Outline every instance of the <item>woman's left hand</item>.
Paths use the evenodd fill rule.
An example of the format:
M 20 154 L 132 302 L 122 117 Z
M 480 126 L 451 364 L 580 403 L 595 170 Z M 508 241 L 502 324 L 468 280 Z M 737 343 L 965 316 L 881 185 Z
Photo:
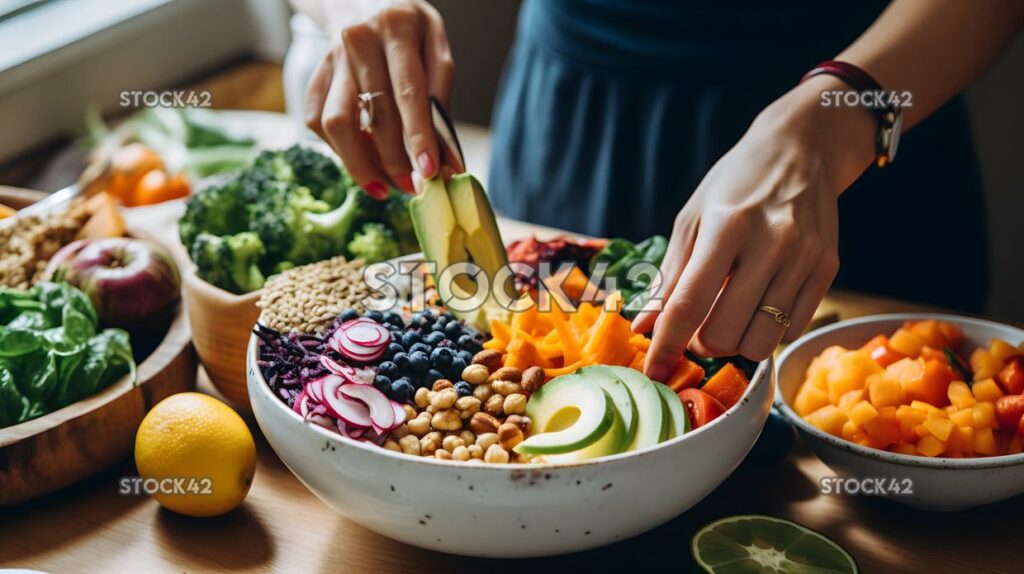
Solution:
M 671 374 L 687 346 L 700 356 L 726 356 L 738 354 L 757 361 L 768 357 L 783 339 L 790 340 L 802 333 L 831 284 L 839 268 L 837 197 L 872 160 L 874 119 L 863 110 L 820 109 L 813 89 L 798 88 L 763 111 L 740 141 L 713 166 L 675 220 L 667 255 L 661 267 L 661 283 L 651 301 L 633 323 L 634 332 L 654 332 L 644 371 L 653 379 L 665 382 Z M 758 308 L 766 305 L 785 311 L 792 320 L 788 328 L 771 314 Z M 827 81 L 812 83 L 827 90 Z M 842 139 L 832 135 L 846 132 Z

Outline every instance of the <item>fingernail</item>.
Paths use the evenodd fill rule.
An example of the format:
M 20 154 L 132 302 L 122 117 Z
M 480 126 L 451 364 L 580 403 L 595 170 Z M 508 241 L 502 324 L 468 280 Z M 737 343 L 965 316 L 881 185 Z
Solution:
M 405 176 L 400 176 L 396 179 L 395 184 L 398 188 L 407 193 L 413 193 L 414 191 L 413 181 L 411 175 L 403 175 Z
M 664 383 L 668 378 L 669 373 L 668 368 L 660 364 L 655 364 L 650 367 L 647 374 L 650 379 Z
M 378 181 L 372 181 L 363 186 L 364 190 L 370 195 L 376 199 L 383 199 L 387 194 L 387 187 L 382 183 Z
M 436 171 L 436 167 L 433 160 L 428 153 L 424 152 L 418 155 L 417 160 L 421 174 L 428 179 L 434 177 Z

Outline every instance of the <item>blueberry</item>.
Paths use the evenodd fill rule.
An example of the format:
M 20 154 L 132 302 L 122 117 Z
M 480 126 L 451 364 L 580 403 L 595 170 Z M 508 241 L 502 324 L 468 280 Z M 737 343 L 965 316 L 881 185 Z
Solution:
M 437 347 L 452 348 L 456 346 L 456 343 L 450 339 L 444 338 L 437 345 Z
M 385 352 L 384 358 L 392 360 L 399 353 L 405 352 L 401 344 L 396 342 L 391 342 L 388 346 Z
M 431 352 L 430 357 L 433 366 L 436 368 L 443 371 L 450 367 L 453 359 L 454 359 L 454 355 L 450 349 L 445 347 L 438 347 Z
M 475 354 L 467 350 L 459 350 L 456 356 L 460 359 L 467 365 L 472 363 L 474 355 Z
M 377 310 L 370 310 L 365 313 L 364 317 L 373 321 L 379 323 L 383 322 L 383 318 L 384 316 L 382 312 Z
M 422 341 L 422 337 L 418 333 L 409 331 L 410 332 L 405 332 L 402 336 L 402 344 L 405 349 L 411 349 L 413 345 Z
M 428 355 L 420 351 L 409 354 L 408 358 L 410 362 L 412 370 L 417 372 L 424 373 L 430 368 L 430 361 Z
M 432 347 L 437 346 L 441 341 L 445 340 L 444 334 L 439 332 L 431 332 L 423 337 L 423 342 Z
M 352 321 L 360 316 L 359 312 L 356 309 L 350 308 L 341 312 L 339 316 L 342 322 Z
M 412 345 L 409 349 L 409 353 L 410 355 L 417 352 L 422 352 L 429 355 L 432 351 L 432 348 L 427 343 L 419 342 Z
M 404 352 L 400 352 L 395 354 L 392 360 L 396 365 L 400 372 L 408 372 L 411 368 L 411 360 L 409 355 Z
M 463 371 L 466 368 L 467 364 L 466 362 L 459 358 L 454 358 L 450 368 L 447 372 L 452 376 L 450 378 L 456 380 L 460 379 Z
M 464 381 L 459 381 L 453 386 L 457 392 L 459 397 L 463 397 L 468 396 L 472 394 L 473 390 L 471 386 L 468 382 Z
M 378 365 L 377 370 L 378 375 L 394 379 L 399 376 L 400 372 L 398 365 L 392 361 L 383 361 Z
M 389 377 L 379 374 L 374 377 L 373 386 L 382 392 L 387 394 L 392 385 L 392 381 Z
M 429 369 L 424 376 L 424 380 L 431 385 L 436 381 L 440 379 L 444 379 L 445 377 L 442 372 L 436 369 Z
M 447 337 L 452 339 L 457 340 L 463 332 L 462 326 L 458 321 L 454 321 L 446 323 L 445 327 L 444 332 Z
M 390 389 L 390 397 L 391 399 L 401 403 L 406 403 L 410 402 L 414 394 L 415 390 L 412 384 L 408 379 L 400 378 L 392 383 Z
M 449 315 L 444 314 L 440 316 L 435 320 L 435 324 L 439 324 L 443 326 L 447 324 L 451 319 Z
M 383 314 L 383 322 L 389 325 L 401 328 L 405 328 L 405 323 L 402 317 L 398 313 L 391 311 Z
M 437 332 L 443 334 L 445 329 L 445 325 L 439 321 L 431 325 L 430 330 L 433 332 Z
M 425 374 L 421 375 L 418 375 L 413 378 L 412 383 L 416 389 L 421 388 L 426 388 L 430 389 L 432 385 L 432 381 L 428 381 L 429 377 Z

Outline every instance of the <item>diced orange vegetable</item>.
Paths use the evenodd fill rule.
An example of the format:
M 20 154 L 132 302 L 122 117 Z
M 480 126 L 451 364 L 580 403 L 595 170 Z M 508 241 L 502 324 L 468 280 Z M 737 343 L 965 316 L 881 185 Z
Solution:
M 997 426 L 997 422 L 995 418 L 994 409 L 994 404 L 989 402 L 980 402 L 973 407 L 974 421 L 973 425 L 976 430 L 984 428 L 993 428 Z
M 800 389 L 794 401 L 794 408 L 798 415 L 802 417 L 828 404 L 829 400 L 826 392 L 813 386 L 804 384 Z
M 847 391 L 863 388 L 867 376 L 884 371 L 870 356 L 867 352 L 861 350 L 845 352 L 838 357 L 837 364 L 828 374 L 828 392 L 830 400 L 833 404 L 837 403 L 840 397 Z
M 841 412 L 833 405 L 827 405 L 805 417 L 810 424 L 830 434 L 840 436 L 843 424 L 849 420 L 846 415 Z
M 931 418 L 925 421 L 924 426 L 931 434 L 940 440 L 947 441 L 951 432 L 956 425 L 949 419 L 943 418 Z
M 927 342 L 918 335 L 906 329 L 899 329 L 889 338 L 889 347 L 895 351 L 909 357 L 917 357 L 921 349 Z
M 908 400 L 920 400 L 935 406 L 945 406 L 949 401 L 946 393 L 949 383 L 954 379 L 954 374 L 946 363 L 933 359 L 925 361 L 921 359 L 904 359 L 890 366 L 887 370 L 893 369 L 892 375 L 900 381 Z
M 877 448 L 885 448 L 892 444 L 898 443 L 901 438 L 901 429 L 899 420 L 898 420 L 895 407 L 885 407 L 878 410 L 877 416 L 866 421 L 863 424 L 865 432 L 878 444 Z
M 675 371 L 666 383 L 676 394 L 686 388 L 696 387 L 703 379 L 705 374 L 704 369 L 696 363 L 690 360 L 685 356 L 681 356 L 677 364 Z
M 997 376 L 997 380 L 1005 393 L 1009 395 L 1015 395 L 1024 393 L 1024 356 L 1017 355 L 1008 360 Z
M 974 351 L 970 358 L 970 364 L 973 374 L 975 380 L 982 380 L 995 377 L 1002 368 L 1002 362 L 995 358 L 986 349 L 980 348 Z
M 974 406 L 976 399 L 965 382 L 961 381 L 954 381 L 949 384 L 947 391 L 947 396 L 951 404 L 956 406 L 958 409 L 962 409 Z
M 848 391 L 841 397 L 836 406 L 843 412 L 848 412 L 851 407 L 865 399 L 865 393 L 864 389 L 857 389 Z
M 917 442 L 916 447 L 919 453 L 925 456 L 932 457 L 936 457 L 946 450 L 946 446 L 944 442 L 931 435 L 926 435 Z
M 913 444 L 903 443 L 899 443 L 892 446 L 891 449 L 894 452 L 900 454 L 916 456 L 918 452 L 916 448 Z
M 745 374 L 731 363 L 727 363 L 704 384 L 701 389 L 719 401 L 727 410 L 737 403 L 745 391 L 749 383 Z
M 992 377 L 987 379 L 975 382 L 972 388 L 973 394 L 977 401 L 985 401 L 994 402 L 1000 397 L 1004 396 L 1004 394 Z
M 565 269 L 560 269 L 545 280 L 545 286 L 557 293 L 557 287 L 560 285 L 562 292 L 571 299 L 578 300 L 582 298 L 585 290 L 589 284 L 589 279 L 583 271 L 577 266 L 574 265 Z
M 877 349 L 886 347 L 889 338 L 884 334 L 878 334 L 861 347 L 861 349 L 871 354 Z
M 926 345 L 936 349 L 940 349 L 949 346 L 950 344 L 940 326 L 940 322 L 936 320 L 925 320 L 911 323 L 903 327 L 922 339 Z
M 878 411 L 867 401 L 861 401 L 851 407 L 847 412 L 848 418 L 856 424 L 863 425 L 865 422 L 874 418 L 878 415 Z
M 991 341 L 989 348 L 989 353 L 994 359 L 1004 363 L 1010 358 L 1021 354 L 1020 350 L 1012 346 L 1004 340 L 997 338 Z
M 984 428 L 980 429 L 976 427 L 974 434 L 974 451 L 979 454 L 988 455 L 996 455 L 998 451 L 993 430 L 990 428 Z
M 974 422 L 973 408 L 964 408 L 950 415 L 949 417 L 952 422 L 959 426 L 973 426 Z
M 847 420 L 843 425 L 840 432 L 840 436 L 845 439 L 853 441 L 858 433 L 861 432 L 861 428 L 857 425 L 851 421 Z
M 947 450 L 967 455 L 974 455 L 974 429 L 969 426 L 955 426 L 950 433 L 949 439 L 947 443 Z
M 871 403 L 877 408 L 892 406 L 896 406 L 902 403 L 903 390 L 899 382 L 889 378 L 883 373 L 868 377 L 867 384 L 868 392 Z
M 643 351 L 637 351 L 633 358 L 627 366 L 635 370 L 643 372 L 644 368 L 646 353 Z

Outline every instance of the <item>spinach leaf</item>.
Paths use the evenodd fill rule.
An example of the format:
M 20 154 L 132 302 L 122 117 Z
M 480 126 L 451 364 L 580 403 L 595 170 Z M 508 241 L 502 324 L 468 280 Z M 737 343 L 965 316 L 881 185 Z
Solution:
M 21 394 L 14 382 L 14 376 L 4 364 L 0 362 L 0 428 L 19 423 L 25 420 L 25 415 L 29 408 L 29 400 Z
M 4 329 L 0 331 L 0 357 L 11 358 L 23 356 L 33 352 L 41 348 L 45 343 L 45 338 L 39 333 L 34 331 L 17 329 Z

